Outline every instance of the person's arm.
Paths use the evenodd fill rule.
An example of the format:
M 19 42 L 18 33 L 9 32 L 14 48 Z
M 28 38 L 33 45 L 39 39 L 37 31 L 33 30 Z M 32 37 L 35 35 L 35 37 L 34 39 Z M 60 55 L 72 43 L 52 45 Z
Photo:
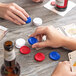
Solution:
M 65 47 L 71 50 L 76 50 L 76 38 L 71 38 L 67 37 L 64 39 L 64 43 L 63 47 Z
M 55 69 L 51 76 L 76 76 L 76 72 L 72 72 L 71 70 L 71 66 L 69 62 L 67 61 L 63 61 L 65 62 L 59 62 L 59 63 Z
M 25 22 L 23 22 L 27 20 L 27 17 L 29 17 L 28 13 L 22 8 L 15 3 L 8 3 L 8 4 L 5 4 L 5 3 L 0 3 L 0 17 L 5 19 L 14 22 L 14 23 L 21 25 L 21 24 L 25 24 Z M 25 20 L 23 21 L 23 20 Z
M 32 48 L 36 48 L 49 47 L 57 48 L 60 47 L 65 47 L 72 50 L 76 50 L 76 39 L 74 38 L 70 38 L 66 36 L 65 36 L 57 30 L 52 26 L 40 26 L 42 27 L 38 27 L 34 33 L 29 36 L 31 37 L 35 37 L 40 41 L 41 41 L 43 36 L 45 35 L 47 39 L 45 41 L 39 42 L 33 45 L 32 44 Z

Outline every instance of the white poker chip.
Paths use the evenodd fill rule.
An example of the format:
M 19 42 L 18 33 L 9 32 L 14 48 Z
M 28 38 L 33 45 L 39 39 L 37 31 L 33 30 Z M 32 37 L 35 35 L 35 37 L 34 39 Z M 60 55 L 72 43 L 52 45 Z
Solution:
M 46 36 L 44 35 L 42 39 L 44 42 L 46 40 Z
M 26 42 L 25 41 L 23 38 L 20 38 L 16 40 L 15 44 L 16 48 L 20 48 L 25 45 Z
M 37 17 L 38 18 L 34 18 L 33 20 L 33 24 L 36 26 L 38 26 L 42 25 L 42 19 Z

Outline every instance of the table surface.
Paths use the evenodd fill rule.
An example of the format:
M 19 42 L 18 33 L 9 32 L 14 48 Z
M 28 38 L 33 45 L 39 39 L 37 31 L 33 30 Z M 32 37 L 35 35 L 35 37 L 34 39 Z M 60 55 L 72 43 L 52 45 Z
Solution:
M 17 25 L 11 22 L 6 20 L 1 20 L 0 18 L 0 25 L 2 25 L 8 28 L 8 32 L 4 38 L 0 41 L 0 68 L 3 63 L 3 43 L 7 40 L 12 40 L 14 43 L 16 39 L 20 38 L 24 38 L 26 41 L 26 45 L 30 47 L 31 49 L 31 53 L 27 55 L 24 55 L 20 54 L 19 49 L 16 49 L 15 47 L 15 51 L 17 56 L 17 60 L 21 67 L 21 76 L 51 76 L 51 74 L 58 63 L 60 61 L 68 60 L 68 54 L 69 50 L 67 50 L 60 48 L 57 49 L 45 48 L 38 51 L 34 49 L 32 49 L 30 45 L 29 45 L 27 41 L 28 37 L 28 35 L 34 32 L 34 31 L 37 27 L 32 24 L 32 22 L 29 24 L 24 25 L 20 26 Z M 36 17 L 39 17 L 43 19 L 43 26 L 50 25 L 52 25 L 56 27 L 62 26 L 73 23 L 76 23 L 76 8 L 74 8 L 67 14 L 63 17 L 58 15 L 55 13 L 51 11 L 50 11 L 43 7 L 44 4 L 50 0 L 46 0 L 42 3 L 34 3 L 30 0 L 0 0 L 0 2 L 8 3 L 10 2 L 14 2 L 16 3 L 25 9 L 29 14 L 32 19 Z M 50 59 L 49 58 L 49 53 L 53 51 L 56 51 L 60 53 L 61 57 L 59 61 L 54 61 Z M 34 55 L 39 52 L 40 52 L 41 52 L 45 54 L 45 60 L 42 62 L 38 62 L 34 60 Z M 76 3 L 76 0 L 72 0 L 72 1 Z

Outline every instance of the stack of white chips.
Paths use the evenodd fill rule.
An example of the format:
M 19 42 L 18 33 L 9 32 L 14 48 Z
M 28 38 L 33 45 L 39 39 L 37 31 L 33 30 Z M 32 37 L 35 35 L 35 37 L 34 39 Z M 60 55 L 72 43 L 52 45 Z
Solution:
M 37 17 L 38 18 L 34 18 L 33 20 L 33 24 L 36 26 L 41 26 L 42 24 L 42 19 Z
M 20 48 L 25 45 L 26 42 L 25 41 L 23 38 L 20 38 L 16 40 L 15 45 L 17 48 Z
M 44 35 L 42 39 L 44 42 L 46 40 L 46 36 Z

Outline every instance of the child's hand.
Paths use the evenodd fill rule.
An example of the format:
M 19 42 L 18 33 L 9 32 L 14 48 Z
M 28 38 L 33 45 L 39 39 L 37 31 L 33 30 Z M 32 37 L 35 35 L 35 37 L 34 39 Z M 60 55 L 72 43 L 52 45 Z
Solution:
M 36 48 L 39 47 L 37 48 L 46 47 L 51 47 L 56 48 L 64 46 L 64 41 L 66 38 L 66 36 L 65 36 L 59 32 L 52 26 L 40 26 L 42 27 L 38 27 L 35 32 L 31 35 L 29 36 L 31 37 L 35 37 L 40 41 L 41 41 L 43 36 L 45 35 L 47 39 L 45 41 L 36 43 L 37 44 L 32 45 L 32 48 Z
M 11 21 L 17 24 L 21 25 L 21 24 L 25 24 L 25 22 L 23 22 L 27 20 L 27 17 L 29 17 L 29 15 L 27 14 L 27 12 L 22 8 L 16 4 L 14 3 L 9 3 L 9 4 L 0 3 L 0 17 L 8 20 Z M 22 20 L 22 19 L 24 19 Z M 25 20 L 23 21 L 23 20 Z
M 70 63 L 67 61 L 63 61 L 65 62 L 60 62 L 57 66 L 52 74 L 52 76 L 76 76 L 76 72 L 71 72 L 71 70 Z

